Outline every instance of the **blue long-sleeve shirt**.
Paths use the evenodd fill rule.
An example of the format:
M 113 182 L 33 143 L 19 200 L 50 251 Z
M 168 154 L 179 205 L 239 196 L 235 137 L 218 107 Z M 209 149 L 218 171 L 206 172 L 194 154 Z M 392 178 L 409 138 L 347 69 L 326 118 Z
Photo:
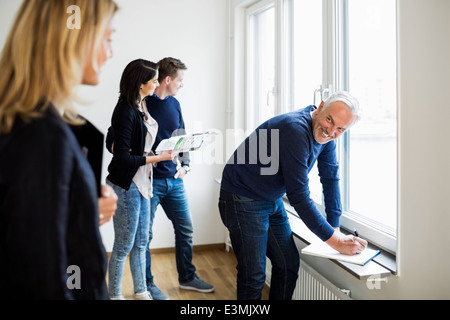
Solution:
M 334 141 L 323 144 L 317 143 L 313 136 L 311 116 L 313 105 L 301 110 L 277 116 L 260 125 L 236 150 L 224 168 L 221 184 L 223 188 L 229 192 L 242 195 L 253 199 L 271 201 L 279 198 L 286 194 L 290 203 L 310 230 L 324 241 L 328 240 L 334 232 L 333 227 L 339 227 L 339 221 L 341 213 L 341 206 L 339 184 L 339 168 L 336 156 L 336 146 Z M 310 195 L 308 174 L 317 160 L 319 174 L 323 189 L 325 205 L 326 220 L 318 210 Z
M 161 141 L 170 137 L 185 134 L 185 126 L 179 101 L 174 96 L 169 96 L 164 99 L 161 99 L 155 94 L 146 98 L 147 108 L 151 116 L 155 119 L 158 124 L 158 131 L 153 148 L 153 152 Z M 153 169 L 153 177 L 156 179 L 161 179 L 173 177 L 175 175 L 177 166 L 176 162 L 170 160 L 159 162 Z M 178 157 L 182 165 L 189 165 L 190 162 L 189 153 L 185 152 L 186 153 L 180 153 Z

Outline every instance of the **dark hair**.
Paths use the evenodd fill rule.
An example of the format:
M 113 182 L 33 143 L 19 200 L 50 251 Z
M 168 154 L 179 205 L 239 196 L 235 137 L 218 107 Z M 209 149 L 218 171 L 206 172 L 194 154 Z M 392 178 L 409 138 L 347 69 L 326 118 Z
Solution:
M 141 59 L 137 59 L 129 63 L 123 72 L 122 77 L 120 83 L 120 92 L 119 101 L 128 103 L 131 106 L 138 108 L 137 102 L 140 101 L 140 89 L 142 84 L 147 84 L 149 80 L 153 79 L 158 71 L 158 65 L 153 62 Z
M 166 57 L 158 62 L 159 70 L 159 81 L 161 84 L 163 80 L 169 75 L 172 79 L 176 77 L 178 70 L 186 70 L 187 68 L 185 64 L 178 59 L 170 57 Z

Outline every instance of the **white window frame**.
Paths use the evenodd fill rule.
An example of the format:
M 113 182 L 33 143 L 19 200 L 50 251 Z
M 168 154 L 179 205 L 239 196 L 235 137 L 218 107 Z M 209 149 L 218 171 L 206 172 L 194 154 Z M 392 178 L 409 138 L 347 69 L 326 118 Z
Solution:
M 230 106 L 228 110 L 229 115 L 227 128 L 234 129 L 243 128 L 248 131 L 253 126 L 249 120 L 252 112 L 248 110 L 249 103 L 247 90 L 251 84 L 248 83 L 248 54 L 247 37 L 249 30 L 248 18 L 249 8 L 263 7 L 274 3 L 276 10 L 276 41 L 278 50 L 276 54 L 276 88 L 275 97 L 277 114 L 291 111 L 289 107 L 292 103 L 293 97 L 289 94 L 292 75 L 288 71 L 291 58 L 289 52 L 289 42 L 291 38 L 289 31 L 289 18 L 291 14 L 289 7 L 289 0 L 229 0 L 230 28 L 230 50 L 229 61 L 231 68 L 230 75 Z M 348 82 L 345 71 L 348 64 L 346 53 L 345 37 L 340 36 L 346 34 L 346 0 L 322 0 L 324 9 L 323 16 L 324 25 L 323 32 L 324 49 L 323 62 L 322 89 L 326 89 L 332 92 L 346 89 Z M 393 254 L 397 252 L 397 236 L 388 231 L 374 226 L 363 219 L 356 217 L 349 212 L 344 211 L 341 217 L 341 227 L 350 230 L 356 228 L 365 239 Z M 348 168 L 344 156 L 348 138 L 344 137 L 338 140 L 338 152 L 341 165 L 341 176 L 344 180 Z M 341 194 L 344 196 L 348 194 L 344 183 L 341 187 Z M 325 215 L 323 204 L 317 203 L 319 210 Z M 236 147 L 241 141 L 235 141 Z
M 255 55 L 255 47 L 259 45 L 252 41 L 256 32 L 254 28 L 255 20 L 255 15 L 272 8 L 275 10 L 275 15 L 277 15 L 278 9 L 276 4 L 276 0 L 262 0 L 247 8 L 245 13 L 247 18 L 246 25 L 247 25 L 246 40 L 246 51 L 247 49 L 246 60 L 247 77 L 246 86 L 246 105 L 251 106 L 255 105 L 255 95 L 256 91 L 254 83 L 252 80 L 258 77 L 257 72 L 255 69 L 253 58 Z M 256 122 L 257 118 L 257 112 L 254 108 L 248 107 L 246 109 L 246 130 L 250 130 L 258 125 Z M 277 98 L 279 95 L 276 94 L 277 90 L 275 89 L 273 93 L 275 109 L 275 114 L 279 114 Z M 279 82 L 275 74 L 275 85 Z M 277 38 L 276 26 L 274 26 L 275 30 L 275 38 Z M 278 70 L 278 65 L 275 61 L 276 66 L 275 70 Z
M 393 232 L 377 223 L 363 217 L 357 216 L 351 212 L 346 210 L 345 205 L 349 203 L 349 190 L 348 186 L 349 176 L 349 161 L 348 157 L 349 137 L 348 131 L 337 141 L 341 175 L 341 190 L 344 209 L 341 219 L 341 226 L 350 230 L 354 228 L 362 235 L 372 243 L 395 255 L 397 251 L 397 232 Z M 333 56 L 333 69 L 335 73 L 333 85 L 336 91 L 343 90 L 348 90 L 349 86 L 348 72 L 347 72 L 349 64 L 348 59 L 348 4 L 347 0 L 332 0 L 332 16 L 334 20 L 335 26 L 333 34 Z M 397 199 L 398 197 L 398 186 L 397 188 Z

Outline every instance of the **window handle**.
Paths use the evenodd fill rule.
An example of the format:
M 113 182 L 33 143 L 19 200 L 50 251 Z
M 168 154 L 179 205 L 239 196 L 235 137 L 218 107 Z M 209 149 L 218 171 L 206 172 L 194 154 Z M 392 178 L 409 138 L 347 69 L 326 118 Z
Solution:
M 314 91 L 314 94 L 313 103 L 316 107 L 318 105 L 316 99 L 318 94 L 320 95 L 320 99 L 319 104 L 323 101 L 325 100 L 329 97 L 331 90 L 331 85 L 327 88 L 323 88 L 322 84 L 321 86 L 320 84 L 319 88 Z
M 266 105 L 270 107 L 270 95 L 275 96 L 276 90 L 274 86 L 273 88 L 267 91 L 267 95 L 266 96 L 267 100 L 266 101 Z
M 314 90 L 313 103 L 313 105 L 317 106 L 316 99 L 318 93 L 319 93 L 321 97 L 322 86 L 321 84 L 319 88 Z
M 330 90 L 331 89 L 327 88 L 323 90 L 322 93 L 322 101 L 326 100 L 330 95 Z

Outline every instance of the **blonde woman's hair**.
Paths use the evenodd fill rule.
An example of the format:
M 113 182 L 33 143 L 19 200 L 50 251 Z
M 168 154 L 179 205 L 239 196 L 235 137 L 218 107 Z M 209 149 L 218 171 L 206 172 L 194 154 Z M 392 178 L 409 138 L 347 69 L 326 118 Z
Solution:
M 10 133 L 17 116 L 25 120 L 39 115 L 39 110 L 45 110 L 52 102 L 68 123 L 76 123 L 78 115 L 69 102 L 75 98 L 75 89 L 82 81 L 84 66 L 88 58 L 88 53 L 92 51 L 91 61 L 96 62 L 95 55 L 101 43 L 108 24 L 118 9 L 117 4 L 112 0 L 24 0 L 19 10 L 2 52 L 0 62 L 0 134 Z M 70 8 L 79 8 L 79 29 L 69 26 L 71 14 Z

